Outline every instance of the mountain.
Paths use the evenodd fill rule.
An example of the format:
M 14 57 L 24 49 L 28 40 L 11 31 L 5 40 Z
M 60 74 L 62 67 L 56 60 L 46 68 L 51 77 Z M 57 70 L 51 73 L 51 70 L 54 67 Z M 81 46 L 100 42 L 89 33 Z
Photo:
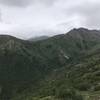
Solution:
M 99 69 L 100 63 L 99 65 L 100 57 L 99 51 L 100 49 L 100 31 L 94 30 L 89 30 L 84 28 L 80 28 L 78 29 L 74 29 L 65 34 L 57 35 L 44 40 L 38 41 L 29 41 L 21 40 L 17 38 L 11 36 L 5 35 L 1 35 L 0 38 L 0 96 L 1 100 L 56 100 L 60 99 L 66 100 L 64 99 L 75 100 L 89 100 L 94 98 L 97 99 L 98 97 L 100 88 L 99 84 L 100 82 L 99 77 L 100 67 Z M 89 95 L 89 99 L 83 99 L 85 98 L 83 97 L 88 98 Z M 97 94 L 97 96 L 93 95 L 91 94 Z
M 50 38 L 47 36 L 42 36 L 38 37 L 34 37 L 27 40 L 31 41 L 37 41 L 44 40 Z

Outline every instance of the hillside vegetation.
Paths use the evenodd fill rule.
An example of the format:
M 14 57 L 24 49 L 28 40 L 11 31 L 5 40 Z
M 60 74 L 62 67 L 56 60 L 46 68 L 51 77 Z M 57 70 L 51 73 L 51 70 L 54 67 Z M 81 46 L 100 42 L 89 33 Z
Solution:
M 90 30 L 82 28 L 78 28 L 80 29 L 74 29 L 69 32 L 65 34 L 55 36 L 47 39 L 34 42 L 30 41 L 21 40 L 11 36 L 3 35 L 0 36 L 0 96 L 1 100 L 96 100 L 94 99 L 99 100 L 100 90 L 100 31 L 94 30 Z

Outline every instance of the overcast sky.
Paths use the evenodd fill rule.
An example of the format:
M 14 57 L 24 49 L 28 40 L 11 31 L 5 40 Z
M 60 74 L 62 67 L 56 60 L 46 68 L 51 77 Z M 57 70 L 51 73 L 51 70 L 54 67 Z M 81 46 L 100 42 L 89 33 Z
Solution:
M 99 29 L 100 27 L 100 0 L 0 0 L 0 34 L 8 34 L 16 36 L 22 38 L 28 38 L 32 36 L 46 35 L 50 35 L 62 33 L 66 33 L 68 31 L 73 28 L 84 27 L 96 29 Z

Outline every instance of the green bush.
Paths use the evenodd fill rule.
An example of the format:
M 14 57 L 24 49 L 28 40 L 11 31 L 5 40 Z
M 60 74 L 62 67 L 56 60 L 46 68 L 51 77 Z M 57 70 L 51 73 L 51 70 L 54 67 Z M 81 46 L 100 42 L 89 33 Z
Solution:
M 73 89 L 69 89 L 68 87 L 68 89 L 64 88 L 60 88 L 57 92 L 56 97 L 62 100 L 67 100 L 65 99 L 72 100 L 83 100 L 82 96 Z

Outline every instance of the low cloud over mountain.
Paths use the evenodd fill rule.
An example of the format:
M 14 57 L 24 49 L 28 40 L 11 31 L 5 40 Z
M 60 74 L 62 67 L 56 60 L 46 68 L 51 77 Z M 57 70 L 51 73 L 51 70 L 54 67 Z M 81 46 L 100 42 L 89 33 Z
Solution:
M 35 36 L 36 34 L 41 35 L 40 33 L 44 31 L 48 31 L 49 32 L 42 34 L 45 35 L 51 35 L 49 31 L 52 31 L 57 34 L 59 33 L 63 33 L 73 28 L 74 27 L 79 27 L 81 26 L 91 28 L 99 28 L 100 24 L 99 22 L 100 18 L 100 1 L 96 0 L 76 0 L 75 2 L 72 0 L 0 0 L 0 10 L 2 22 L 0 22 L 0 31 L 3 31 L 3 34 L 6 30 L 6 33 L 14 33 L 12 34 L 16 36 L 20 33 L 20 35 L 18 35 L 18 37 L 25 38 L 29 35 Z

